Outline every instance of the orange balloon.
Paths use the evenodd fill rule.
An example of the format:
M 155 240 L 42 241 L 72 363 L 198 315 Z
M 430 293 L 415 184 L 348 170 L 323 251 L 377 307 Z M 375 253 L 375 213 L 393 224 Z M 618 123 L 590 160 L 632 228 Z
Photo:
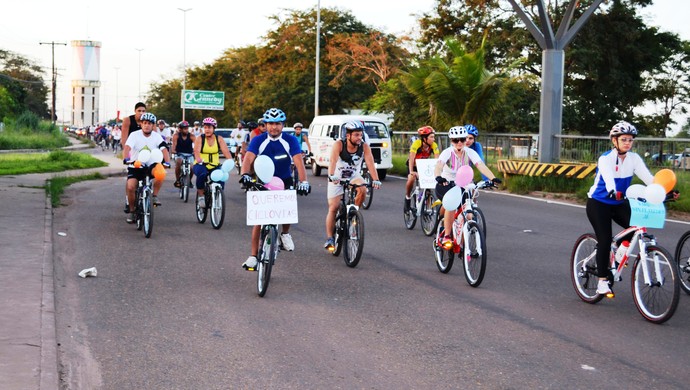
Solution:
M 662 169 L 655 174 L 653 182 L 662 185 L 666 191 L 666 192 L 670 192 L 675 186 L 677 182 L 676 176 L 674 172 L 670 169 Z
M 140 168 L 142 164 L 141 163 L 139 160 L 136 160 L 133 165 L 136 168 Z
M 153 168 L 152 174 L 153 173 L 154 178 L 159 181 L 163 181 L 165 179 L 166 175 L 165 169 L 164 169 L 162 165 L 158 164 Z

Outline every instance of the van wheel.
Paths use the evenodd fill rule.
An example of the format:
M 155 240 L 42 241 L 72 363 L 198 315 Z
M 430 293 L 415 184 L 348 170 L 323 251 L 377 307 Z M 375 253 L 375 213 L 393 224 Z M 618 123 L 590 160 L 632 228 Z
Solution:
M 386 180 L 385 179 L 387 174 L 387 170 L 383 169 L 377 169 L 378 176 L 380 181 Z
M 314 160 L 311 165 L 312 168 L 312 172 L 314 176 L 320 176 L 322 167 L 321 168 Z

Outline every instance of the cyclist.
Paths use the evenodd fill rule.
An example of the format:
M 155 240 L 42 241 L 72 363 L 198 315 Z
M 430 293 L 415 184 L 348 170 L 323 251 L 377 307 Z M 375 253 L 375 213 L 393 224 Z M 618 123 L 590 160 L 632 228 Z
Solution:
M 146 111 L 146 106 L 143 102 L 139 102 L 135 104 L 135 113 L 123 119 L 122 128 L 121 140 L 123 147 L 126 143 L 127 139 L 132 132 L 139 130 L 141 130 L 141 117 Z
M 126 164 L 137 160 L 140 152 L 146 149 L 150 150 L 159 149 L 162 151 L 164 161 L 162 165 L 166 168 L 170 168 L 170 162 L 168 150 L 164 140 L 158 133 L 153 131 L 156 121 L 156 116 L 151 113 L 145 113 L 140 116 L 142 129 L 131 134 L 124 147 L 123 154 L 123 162 Z M 126 221 L 134 224 L 135 218 L 133 205 L 135 200 L 135 192 L 139 181 L 147 175 L 151 176 L 152 169 L 156 164 L 144 167 L 145 169 L 129 167 L 127 177 L 127 195 L 129 207 L 129 216 Z M 162 185 L 158 180 L 154 180 L 153 187 L 153 195 L 152 200 L 154 205 L 161 205 L 157 195 Z M 142 160 L 142 164 L 147 163 Z
M 265 120 L 263 117 L 259 118 L 257 122 L 258 126 L 253 130 L 249 133 L 249 141 L 250 141 L 255 137 L 267 131 Z
M 191 129 L 192 134 L 196 137 L 199 137 L 202 133 L 203 132 L 201 128 L 198 126 L 200 126 L 200 122 L 198 121 L 194 121 L 194 126 L 192 130 Z
M 234 159 L 237 154 L 241 152 L 243 145 L 242 145 L 245 139 L 247 132 L 248 131 L 244 128 L 248 126 L 243 120 L 237 123 L 237 128 L 232 130 L 230 137 L 234 142 L 236 149 L 234 153 L 230 152 L 232 153 Z
M 240 183 L 247 185 L 251 180 L 250 173 L 253 169 L 253 163 L 258 155 L 265 155 L 271 158 L 275 166 L 274 175 L 281 179 L 284 183 L 285 188 L 296 187 L 297 194 L 306 196 L 311 192 L 303 162 L 302 153 L 296 138 L 292 137 L 283 137 L 282 130 L 286 121 L 286 114 L 278 108 L 271 108 L 264 113 L 263 118 L 267 131 L 253 138 L 247 148 L 242 166 Z M 251 254 L 242 265 L 245 270 L 255 270 L 260 237 L 260 226 L 254 226 L 252 230 L 251 249 Z M 290 251 L 294 251 L 294 243 L 289 232 L 290 224 L 283 224 L 279 239 L 281 248 Z M 300 182 L 294 184 L 291 173 L 291 159 L 294 159 Z
M 171 142 L 171 131 L 167 124 L 164 120 L 160 119 L 157 124 L 158 124 L 157 132 L 162 136 L 166 143 L 167 144 Z
M 470 124 L 466 124 L 465 127 L 467 129 L 468 135 L 466 143 L 466 146 L 475 151 L 479 156 L 483 163 L 485 161 L 482 145 L 475 139 L 478 137 L 478 129 L 474 125 Z M 482 180 L 488 180 L 488 178 L 482 174 Z
M 113 130 L 111 131 L 112 143 L 114 153 L 116 153 L 118 149 L 118 146 L 121 146 L 120 141 L 121 143 L 122 132 L 119 125 L 115 125 L 114 127 L 113 125 Z
M 187 121 L 183 121 L 178 124 L 178 131 L 172 136 L 172 150 L 176 155 L 176 160 L 175 173 L 176 179 L 174 183 L 174 186 L 179 188 L 181 185 L 180 181 L 182 161 L 189 156 L 193 156 L 194 152 L 194 142 L 196 137 L 189 132 L 189 124 Z
M 405 211 L 408 211 L 410 207 L 410 195 L 416 179 L 418 177 L 416 163 L 416 159 L 430 159 L 433 153 L 433 158 L 438 158 L 439 154 L 438 144 L 435 141 L 435 130 L 430 126 L 423 126 L 417 130 L 419 138 L 412 143 L 410 147 L 409 157 L 407 162 L 408 172 L 405 197 Z
M 456 126 L 449 129 L 448 136 L 452 145 L 442 151 L 435 168 L 435 173 L 437 184 L 435 188 L 435 192 L 438 199 L 443 199 L 443 197 L 449 190 L 455 186 L 455 180 L 458 169 L 462 166 L 472 164 L 483 174 L 490 178 L 493 183 L 502 183 L 482 161 L 477 153 L 465 145 L 469 134 L 465 126 Z M 441 245 L 445 246 L 453 241 L 450 234 L 454 217 L 455 210 L 447 210 L 442 207 L 441 210 L 444 216 L 444 227 L 445 235 L 442 241 Z
M 312 148 L 308 136 L 308 132 L 302 132 L 303 128 L 303 124 L 297 121 L 293 126 L 295 132 L 294 135 L 298 140 L 302 151 L 307 151 L 307 156 L 313 155 L 311 152 Z M 304 148 L 306 143 L 306 149 Z
M 340 198 L 344 192 L 343 187 L 339 184 L 341 179 L 349 179 L 351 184 L 363 184 L 364 180 L 361 175 L 362 163 L 366 162 L 367 166 L 374 167 L 375 165 L 370 146 L 363 141 L 364 129 L 361 122 L 357 121 L 346 122 L 342 127 L 345 131 L 345 138 L 335 142 L 332 146 L 328 172 L 329 183 L 327 189 L 328 211 L 326 219 L 326 231 L 327 239 L 323 247 L 328 251 L 332 251 L 334 247 L 335 219 L 336 213 L 340 204 Z M 361 206 L 366 196 L 366 187 L 358 187 L 354 205 Z M 376 169 L 371 169 L 372 180 L 373 189 L 379 189 L 381 185 Z
M 647 185 L 653 183 L 654 178 L 641 157 L 636 153 L 630 151 L 634 140 L 638 133 L 636 128 L 628 122 L 622 121 L 613 126 L 609 132 L 609 136 L 613 145 L 612 149 L 605 152 L 598 159 L 596 175 L 593 184 L 588 193 L 588 200 L 586 206 L 587 216 L 594 230 L 597 240 L 597 271 L 599 279 L 596 293 L 601 294 L 612 294 L 608 282 L 610 244 L 612 240 L 612 220 L 624 228 L 629 228 L 631 213 L 630 205 L 623 197 L 632 180 L 634 174 Z M 626 236 L 622 241 L 631 238 Z
M 204 193 L 206 178 L 209 172 L 220 165 L 219 158 L 219 152 L 227 159 L 231 159 L 230 153 L 223 137 L 219 137 L 214 133 L 217 126 L 217 122 L 213 117 L 208 117 L 203 120 L 203 134 L 195 139 L 194 144 L 194 155 L 196 163 L 193 168 L 194 175 L 197 177 L 196 182 L 199 206 L 203 208 L 205 205 Z M 221 183 L 224 189 L 224 182 Z

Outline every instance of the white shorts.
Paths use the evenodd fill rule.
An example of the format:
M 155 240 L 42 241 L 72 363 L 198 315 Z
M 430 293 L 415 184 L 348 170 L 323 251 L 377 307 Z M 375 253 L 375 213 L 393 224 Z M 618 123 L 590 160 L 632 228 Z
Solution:
M 341 183 L 335 184 L 329 181 L 327 188 L 327 198 L 329 199 L 340 196 L 342 195 L 344 191 Z M 362 184 L 364 181 L 363 177 L 359 174 L 358 174 L 350 178 L 350 182 L 354 184 Z

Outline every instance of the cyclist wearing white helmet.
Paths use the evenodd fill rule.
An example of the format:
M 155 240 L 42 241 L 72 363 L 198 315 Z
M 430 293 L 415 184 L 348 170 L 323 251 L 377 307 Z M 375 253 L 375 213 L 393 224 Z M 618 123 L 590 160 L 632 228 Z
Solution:
M 199 137 L 203 132 L 201 128 L 200 127 L 200 122 L 198 121 L 194 121 L 193 126 L 192 130 L 191 128 L 191 132 L 195 137 Z
M 301 150 L 309 156 L 311 156 L 312 147 L 309 141 L 308 134 L 305 130 L 303 133 L 303 124 L 297 121 L 293 126 L 294 132 L 295 130 L 294 136 L 299 140 Z M 306 143 L 306 149 L 304 148 Z
M 334 251 L 335 216 L 340 203 L 340 198 L 343 193 L 343 187 L 339 184 L 341 179 L 349 179 L 351 184 L 363 184 L 364 180 L 361 175 L 362 163 L 366 161 L 367 167 L 374 167 L 375 163 L 370 146 L 363 141 L 364 126 L 358 121 L 351 121 L 342 125 L 341 129 L 345 130 L 345 138 L 337 141 L 332 146 L 328 172 L 329 181 L 327 189 L 328 211 L 326 219 L 326 233 L 327 239 L 323 247 L 329 251 Z M 366 187 L 358 187 L 355 202 L 356 206 L 361 206 L 366 196 Z M 373 181 L 371 186 L 377 190 L 381 185 L 376 168 L 370 170 Z
M 456 126 L 449 129 L 448 136 L 452 145 L 442 151 L 435 168 L 435 173 L 437 184 L 435 190 L 438 199 L 443 199 L 443 197 L 451 188 L 455 186 L 455 180 L 458 169 L 462 166 L 472 164 L 483 174 L 496 184 L 501 182 L 482 161 L 477 153 L 466 146 L 466 142 L 468 135 L 467 129 L 463 126 Z M 453 241 L 448 233 L 451 232 L 454 214 L 454 210 L 446 210 L 442 206 L 441 210 L 444 214 L 444 228 L 446 233 L 441 244 L 444 246 Z
M 634 174 L 638 177 L 647 185 L 653 183 L 653 176 L 639 155 L 630 151 L 634 140 L 638 133 L 636 128 L 628 122 L 622 121 L 613 126 L 609 133 L 613 148 L 603 153 L 598 159 L 596 175 L 593 184 L 588 193 L 588 200 L 586 206 L 587 216 L 594 230 L 597 240 L 597 270 L 599 278 L 597 293 L 612 296 L 608 281 L 610 244 L 612 240 L 612 220 L 624 228 L 629 227 L 631 212 L 629 203 L 624 199 L 624 195 L 630 185 Z M 632 237 L 626 237 L 622 241 Z
M 201 208 L 205 207 L 205 202 L 204 191 L 206 183 L 206 178 L 211 171 L 220 167 L 220 152 L 227 160 L 232 158 L 224 138 L 215 134 L 215 130 L 217 126 L 217 122 L 213 117 L 208 117 L 203 120 L 203 134 L 195 138 L 194 145 L 194 156 L 196 163 L 193 167 L 193 172 L 196 177 L 196 184 L 198 197 L 198 203 Z M 220 184 L 224 189 L 224 181 Z
M 257 156 L 264 155 L 270 158 L 274 164 L 274 175 L 282 180 L 286 189 L 292 187 L 296 189 L 298 195 L 308 195 L 311 191 L 307 178 L 302 155 L 297 139 L 292 136 L 283 136 L 282 132 L 286 118 L 285 112 L 277 108 L 271 108 L 264 113 L 263 120 L 267 128 L 266 132 L 253 137 L 246 150 L 242 165 L 240 183 L 245 185 L 252 181 L 250 174 L 254 169 L 253 164 Z M 252 227 L 251 254 L 242 265 L 244 269 L 252 271 L 256 269 L 258 248 L 260 239 L 260 225 Z M 294 243 L 289 232 L 290 224 L 283 224 L 279 239 L 281 248 L 288 251 L 294 251 Z M 291 168 L 292 160 L 293 160 L 299 176 L 299 183 L 293 183 Z

